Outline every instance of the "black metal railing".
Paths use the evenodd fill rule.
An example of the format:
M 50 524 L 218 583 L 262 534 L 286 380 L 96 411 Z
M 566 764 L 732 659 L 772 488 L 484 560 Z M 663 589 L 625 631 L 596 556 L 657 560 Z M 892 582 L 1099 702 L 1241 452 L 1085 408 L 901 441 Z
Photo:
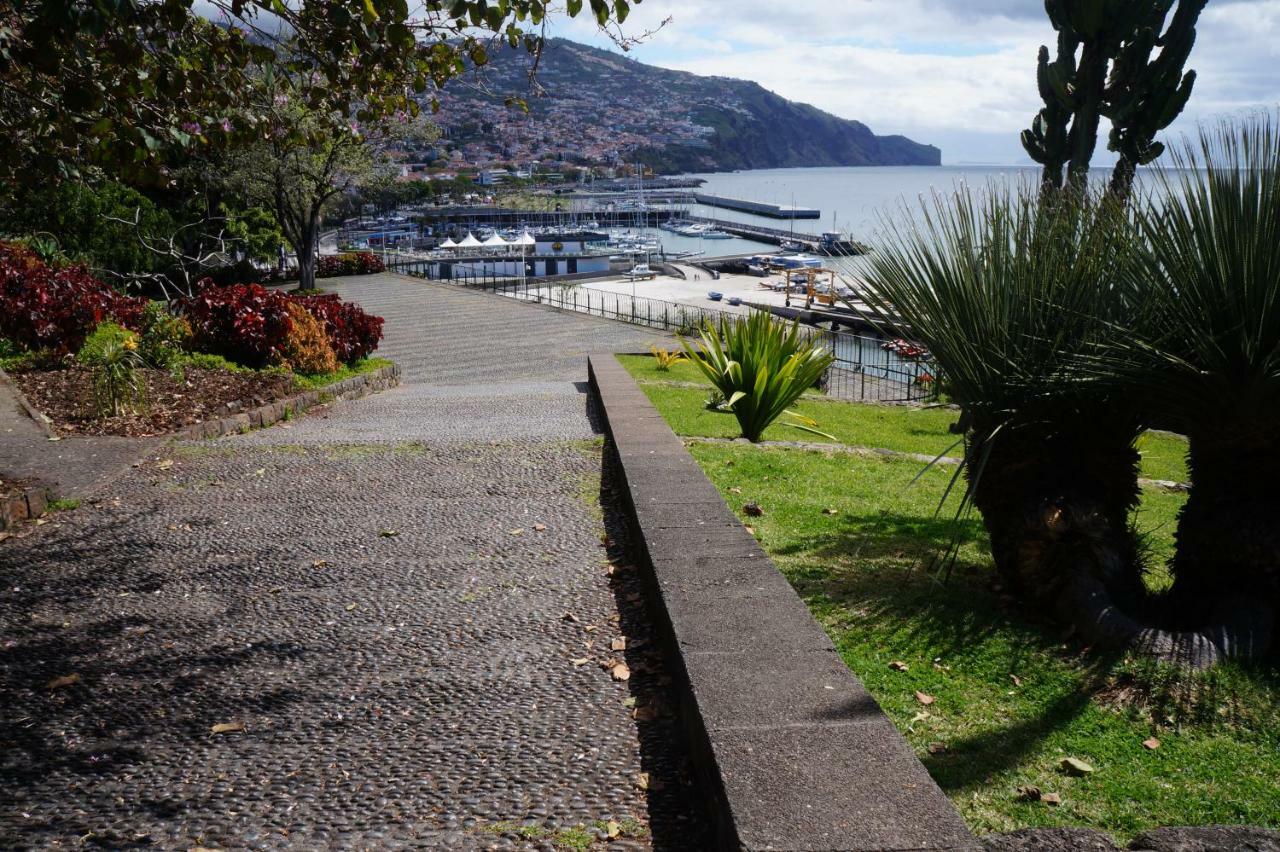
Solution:
M 694 335 L 709 323 L 714 324 L 727 317 L 741 317 L 741 313 L 601 290 L 560 277 L 516 279 L 487 276 L 451 278 L 451 283 L 540 304 L 560 310 L 576 312 L 688 336 Z M 935 396 L 937 369 L 927 358 L 903 358 L 887 346 L 884 338 L 801 325 L 804 333 L 833 352 L 835 360 L 826 377 L 826 392 L 839 398 L 863 401 L 905 402 L 928 401 Z M 427 274 L 414 271 L 412 263 L 396 263 L 395 271 L 426 278 Z

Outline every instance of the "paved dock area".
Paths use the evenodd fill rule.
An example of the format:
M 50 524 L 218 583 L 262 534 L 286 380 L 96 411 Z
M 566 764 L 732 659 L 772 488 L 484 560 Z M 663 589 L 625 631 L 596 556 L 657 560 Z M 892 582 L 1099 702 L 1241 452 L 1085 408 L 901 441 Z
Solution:
M 0 542 L 0 786 L 0 846 L 10 849 L 99 845 L 108 848 L 547 848 L 588 837 L 616 848 L 705 848 L 706 837 L 663 670 L 631 569 L 608 567 L 606 541 L 618 545 L 608 493 L 600 499 L 600 445 L 588 415 L 584 386 L 587 351 L 647 349 L 655 332 L 386 274 L 321 283 L 388 319 L 382 353 L 402 366 L 402 387 L 249 435 L 173 445 L 28 536 Z M 601 665 L 626 663 L 626 681 Z

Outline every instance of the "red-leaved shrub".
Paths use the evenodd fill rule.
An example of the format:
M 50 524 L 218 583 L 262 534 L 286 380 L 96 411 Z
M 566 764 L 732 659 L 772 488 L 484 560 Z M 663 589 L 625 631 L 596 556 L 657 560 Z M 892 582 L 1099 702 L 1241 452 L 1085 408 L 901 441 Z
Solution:
M 293 327 L 288 311 L 290 300 L 286 294 L 268 289 L 256 284 L 239 284 L 223 287 L 213 286 L 207 279 L 199 284 L 197 295 L 182 301 L 181 307 L 192 328 L 198 350 L 220 355 L 245 366 L 260 367 L 282 362 L 286 339 Z
M 383 318 L 367 314 L 361 307 L 353 303 L 342 301 L 335 293 L 304 297 L 292 297 L 313 316 L 322 322 L 330 343 L 339 361 L 349 364 L 366 357 L 375 350 L 383 334 Z
M 49 267 L 25 246 L 0 242 L 0 335 L 32 350 L 50 349 L 60 354 L 77 351 L 88 334 L 102 322 L 111 320 L 135 331 L 140 330 L 142 315 L 147 303 L 146 299 L 124 295 L 95 277 L 82 265 Z
M 322 278 L 339 276 L 371 274 L 385 271 L 385 266 L 381 258 L 370 252 L 348 252 L 336 255 L 322 255 L 317 258 L 316 274 L 317 278 Z

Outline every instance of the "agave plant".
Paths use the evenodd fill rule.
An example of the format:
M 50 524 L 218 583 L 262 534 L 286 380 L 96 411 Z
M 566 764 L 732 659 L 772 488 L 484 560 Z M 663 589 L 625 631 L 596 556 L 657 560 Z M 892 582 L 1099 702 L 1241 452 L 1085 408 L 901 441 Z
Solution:
M 1139 500 L 1137 438 L 1145 424 L 1135 395 L 1088 366 L 1100 346 L 1142 319 L 1133 276 L 1126 275 L 1137 251 L 1131 215 L 1105 195 L 1068 193 L 1043 202 L 1035 187 L 989 187 L 983 194 L 962 189 L 952 198 L 937 196 L 918 216 L 887 227 L 886 244 L 871 256 L 865 298 L 890 330 L 926 345 L 947 378 L 949 394 L 964 410 L 965 507 L 976 506 L 990 535 L 994 559 L 1008 586 L 1032 606 L 1057 612 L 1095 641 L 1122 644 L 1146 641 L 1169 653 L 1177 639 L 1146 630 L 1113 604 L 1135 607 L 1143 597 L 1140 558 L 1128 518 Z
M 1136 278 L 1154 309 L 1145 340 L 1117 340 L 1113 370 L 1128 371 L 1161 425 L 1188 435 L 1192 490 L 1178 520 L 1173 597 L 1185 620 L 1200 620 L 1216 608 L 1210 627 L 1237 654 L 1258 653 L 1269 643 L 1270 626 L 1280 599 L 1280 334 L 1280 115 L 1220 123 L 1174 153 L 1170 166 L 1155 173 L 1158 202 L 1143 208 L 1139 221 L 1145 244 Z
M 655 360 L 655 369 L 664 372 L 668 372 L 672 366 L 685 360 L 685 354 L 678 350 L 668 350 L 664 348 L 660 348 L 655 345 L 651 345 L 650 351 Z
M 93 381 L 95 402 L 100 415 L 113 417 L 133 413 L 143 408 L 146 403 L 146 383 L 141 371 L 145 365 L 138 352 L 137 339 L 131 336 L 120 341 L 114 340 L 104 344 L 93 368 Z
M 696 351 L 685 338 L 680 338 L 685 352 L 723 396 L 738 421 L 743 437 L 757 443 L 768 426 L 785 413 L 800 422 L 788 424 L 817 434 L 814 422 L 788 410 L 805 391 L 815 385 L 834 361 L 834 354 L 828 349 L 805 338 L 795 322 L 788 325 L 776 321 L 766 312 L 756 312 L 746 319 L 722 318 L 717 327 L 705 327 L 700 334 L 700 343 Z

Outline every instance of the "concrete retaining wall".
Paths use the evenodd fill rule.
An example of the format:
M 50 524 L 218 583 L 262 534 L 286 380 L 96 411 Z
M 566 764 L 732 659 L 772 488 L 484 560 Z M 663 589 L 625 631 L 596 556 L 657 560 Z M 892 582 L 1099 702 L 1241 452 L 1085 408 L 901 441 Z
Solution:
M 608 457 L 624 494 L 640 566 L 648 570 L 654 609 L 684 680 L 682 711 L 704 786 L 710 794 L 722 848 L 757 850 L 947 850 L 980 848 L 955 809 L 859 680 L 847 669 L 829 638 L 613 354 L 602 354 L 589 358 L 589 381 L 609 436 Z

